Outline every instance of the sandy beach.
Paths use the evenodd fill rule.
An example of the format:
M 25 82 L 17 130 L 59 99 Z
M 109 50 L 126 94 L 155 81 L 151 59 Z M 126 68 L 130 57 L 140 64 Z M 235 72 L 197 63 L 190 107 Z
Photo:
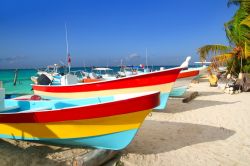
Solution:
M 250 165 L 250 110 L 249 105 L 250 97 L 250 93 L 243 93 L 234 95 L 224 94 L 217 88 L 208 87 L 208 82 L 201 82 L 198 84 L 191 84 L 189 91 L 199 91 L 199 96 L 189 103 L 182 103 L 182 98 L 170 98 L 167 109 L 162 112 L 154 112 L 146 119 L 134 140 L 123 152 L 121 159 L 121 163 L 125 165 L 173 165 L 177 166 L 186 165 Z M 19 141 L 5 140 L 0 139 L 0 161 L 1 165 L 72 165 L 72 161 L 75 156 L 86 153 L 88 150 L 76 148 L 64 148 Z
M 0 4 L 0 146 L 0 166 L 178 166 L 250 166 L 250 0 L 211 0 L 200 2 L 193 0 L 166 1 L 162 0 L 146 1 L 123 0 L 93 1 L 89 0 L 67 1 L 2 0 Z
M 182 103 L 182 99 L 170 99 L 167 109 L 163 112 L 153 112 L 152 116 L 147 118 L 138 134 L 134 140 L 125 151 L 127 155 L 121 158 L 125 165 L 176 165 L 174 166 L 188 165 L 250 165 L 250 110 L 249 105 L 250 97 L 250 93 L 243 93 L 234 95 L 224 94 L 217 88 L 208 87 L 208 82 L 202 82 L 198 84 L 191 84 L 189 91 L 198 91 L 200 95 L 189 103 Z

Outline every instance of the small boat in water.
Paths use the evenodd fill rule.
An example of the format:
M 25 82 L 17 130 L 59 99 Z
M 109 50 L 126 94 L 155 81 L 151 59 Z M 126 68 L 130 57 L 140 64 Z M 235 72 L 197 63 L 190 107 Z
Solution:
M 80 99 L 56 100 L 32 100 L 25 98 L 4 100 L 4 106 L 0 107 L 0 138 L 4 138 L 29 141 L 36 141 L 42 143 L 75 146 L 82 146 L 106 149 L 119 150 L 124 148 L 131 142 L 145 118 L 151 112 L 153 108 L 159 105 L 160 96 L 160 92 L 151 92 L 147 93 L 120 95 Z
M 82 83 L 70 85 L 62 86 L 38 85 L 33 85 L 34 94 L 46 97 L 53 98 L 79 98 L 105 96 L 109 96 L 117 94 L 123 94 L 143 92 L 154 91 L 161 91 L 161 104 L 155 109 L 165 109 L 168 100 L 169 94 L 175 81 L 176 81 L 178 75 L 182 69 L 181 67 L 177 67 L 161 71 L 157 71 L 143 74 L 126 77 L 120 78 L 113 80 L 95 82 L 87 83 Z

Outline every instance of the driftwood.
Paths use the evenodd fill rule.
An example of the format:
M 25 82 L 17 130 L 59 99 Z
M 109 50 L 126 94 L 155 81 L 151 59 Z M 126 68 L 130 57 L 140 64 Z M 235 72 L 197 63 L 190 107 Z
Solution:
M 184 99 L 182 101 L 183 103 L 187 103 L 192 100 L 196 97 L 198 96 L 198 92 L 196 91 L 192 92 L 187 92 L 185 95 Z
M 86 154 L 85 154 L 81 156 L 77 156 L 73 161 L 73 166 L 98 166 L 103 164 L 116 156 L 121 152 L 119 151 L 109 150 L 97 149 L 92 151 L 91 151 Z

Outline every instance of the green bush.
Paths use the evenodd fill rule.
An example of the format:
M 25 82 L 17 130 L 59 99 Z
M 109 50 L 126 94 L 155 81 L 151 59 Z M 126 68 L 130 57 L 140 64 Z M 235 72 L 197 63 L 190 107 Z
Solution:
M 246 59 L 244 59 L 243 64 L 242 71 L 245 73 L 250 73 L 250 58 Z
M 230 70 L 233 75 L 238 75 L 241 71 L 241 59 L 239 58 L 233 57 L 235 58 L 230 59 L 227 64 L 227 69 L 229 74 L 230 72 Z M 243 59 L 242 62 L 242 72 L 245 73 L 250 73 L 250 58 L 246 59 Z

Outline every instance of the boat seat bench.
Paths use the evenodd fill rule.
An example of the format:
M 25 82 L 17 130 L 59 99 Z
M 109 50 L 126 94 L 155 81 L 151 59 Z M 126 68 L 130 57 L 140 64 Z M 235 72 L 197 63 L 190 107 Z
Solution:
M 21 111 L 24 112 L 37 112 L 47 110 L 52 110 L 52 107 L 38 107 L 40 108 L 35 108 L 27 110 Z
M 3 109 L 0 109 L 0 112 L 3 112 L 1 113 L 6 112 L 14 112 L 19 109 L 21 108 L 18 106 L 9 106 L 11 107 L 7 107 Z

